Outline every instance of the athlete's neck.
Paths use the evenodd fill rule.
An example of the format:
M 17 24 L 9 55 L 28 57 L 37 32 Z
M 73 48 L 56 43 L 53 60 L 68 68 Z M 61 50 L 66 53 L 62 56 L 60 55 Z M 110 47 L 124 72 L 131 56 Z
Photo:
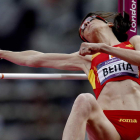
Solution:
M 120 43 L 112 31 L 112 29 L 107 30 L 105 29 L 101 29 L 100 31 L 99 29 L 97 33 L 96 31 L 96 37 L 94 37 L 94 42 L 99 43 L 104 43 L 110 46 L 114 46 L 115 45 L 120 44 Z

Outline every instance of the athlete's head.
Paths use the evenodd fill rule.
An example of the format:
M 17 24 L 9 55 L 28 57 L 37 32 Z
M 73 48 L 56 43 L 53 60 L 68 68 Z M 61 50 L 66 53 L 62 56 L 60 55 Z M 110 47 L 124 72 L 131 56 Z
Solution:
M 95 13 L 90 13 L 86 15 L 84 19 L 82 21 L 79 30 L 79 34 L 80 38 L 84 41 L 89 42 L 89 38 L 88 36 L 94 37 L 95 34 L 96 36 L 96 29 L 103 29 L 101 28 L 109 25 L 109 27 L 111 27 L 114 34 L 119 41 L 122 42 L 126 41 L 128 37 L 127 32 L 130 29 L 131 25 L 131 21 L 128 14 L 125 11 L 123 17 L 121 13 L 107 12 L 93 12 Z M 88 29 L 91 25 L 92 31 Z M 87 31 L 88 30 L 88 34 Z M 93 32 L 95 33 L 92 33 Z

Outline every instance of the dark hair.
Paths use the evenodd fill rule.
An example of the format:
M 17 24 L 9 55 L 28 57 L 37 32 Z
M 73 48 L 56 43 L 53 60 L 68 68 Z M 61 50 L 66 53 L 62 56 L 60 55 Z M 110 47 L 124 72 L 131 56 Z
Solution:
M 101 12 L 97 11 L 99 12 L 95 12 L 87 14 L 84 18 L 81 23 L 88 17 L 92 15 L 98 15 L 100 16 L 109 22 L 111 22 L 115 25 L 112 28 L 112 30 L 115 35 L 120 42 L 122 42 L 127 41 L 128 37 L 127 31 L 131 28 L 131 23 L 132 23 L 130 19 L 130 17 L 128 13 L 124 12 L 124 16 L 123 17 L 121 13 L 107 12 Z

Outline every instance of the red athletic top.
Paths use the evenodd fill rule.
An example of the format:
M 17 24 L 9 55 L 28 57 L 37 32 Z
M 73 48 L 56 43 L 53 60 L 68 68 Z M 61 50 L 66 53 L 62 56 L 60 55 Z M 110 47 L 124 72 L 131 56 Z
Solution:
M 129 79 L 130 79 L 137 82 L 139 84 L 140 84 L 139 69 L 139 67 L 134 65 L 130 64 L 127 62 L 116 57 L 103 53 L 97 53 L 93 55 L 92 58 L 91 68 L 89 73 L 88 78 L 93 88 L 95 95 L 97 99 L 101 91 L 107 82 L 116 81 L 124 80 Z M 112 47 L 117 47 L 125 49 L 129 49 L 134 50 L 134 48 L 130 42 L 128 41 L 129 42 L 124 42 L 120 44 L 114 46 Z

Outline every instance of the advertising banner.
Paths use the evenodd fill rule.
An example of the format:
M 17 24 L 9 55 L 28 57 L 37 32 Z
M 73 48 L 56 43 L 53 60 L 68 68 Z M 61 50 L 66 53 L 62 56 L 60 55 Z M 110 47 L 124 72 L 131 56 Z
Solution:
M 135 35 L 137 35 L 137 0 L 118 0 L 118 12 L 121 12 L 123 15 L 123 11 L 127 12 L 128 13 L 129 13 L 132 23 L 132 27 L 130 29 L 127 33 L 128 33 L 129 37 L 130 38 Z

